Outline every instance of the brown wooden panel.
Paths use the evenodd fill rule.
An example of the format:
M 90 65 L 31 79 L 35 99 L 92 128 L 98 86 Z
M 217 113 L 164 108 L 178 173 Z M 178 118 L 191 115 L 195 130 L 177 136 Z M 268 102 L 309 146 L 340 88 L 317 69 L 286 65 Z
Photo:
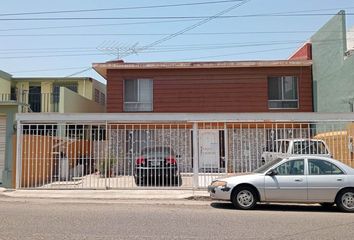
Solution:
M 57 151 L 52 147 L 59 142 L 57 138 L 51 136 L 29 135 L 23 135 L 21 140 L 22 150 L 22 168 L 21 187 L 34 187 L 43 185 L 49 183 L 53 175 L 53 169 L 58 168 L 56 160 L 57 155 L 53 154 Z M 84 155 L 88 156 L 91 151 L 91 142 L 86 140 L 76 140 L 76 141 L 65 144 L 66 152 L 68 153 L 67 157 L 69 162 L 69 168 L 76 166 L 78 160 Z M 16 148 L 14 147 L 13 150 L 13 184 L 15 184 L 16 174 Z M 13 145 L 16 146 L 16 136 L 13 136 Z

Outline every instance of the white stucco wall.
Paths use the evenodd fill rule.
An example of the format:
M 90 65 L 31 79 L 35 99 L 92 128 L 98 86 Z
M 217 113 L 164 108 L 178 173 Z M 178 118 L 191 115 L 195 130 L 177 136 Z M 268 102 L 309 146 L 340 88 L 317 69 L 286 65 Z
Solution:
M 354 50 L 354 26 L 352 26 L 347 33 L 347 50 Z

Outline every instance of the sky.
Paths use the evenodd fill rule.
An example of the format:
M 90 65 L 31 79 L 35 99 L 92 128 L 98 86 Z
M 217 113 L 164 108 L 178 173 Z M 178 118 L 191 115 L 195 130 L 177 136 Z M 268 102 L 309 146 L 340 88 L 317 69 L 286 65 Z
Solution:
M 307 40 L 336 13 L 342 9 L 349 13 L 346 18 L 347 29 L 354 25 L 354 2 L 346 0 L 248 0 L 244 1 L 230 0 L 104 0 L 62 0 L 58 1 L 38 0 L 8 0 L 1 3 L 0 26 L 0 70 L 10 73 L 15 77 L 39 77 L 50 76 L 60 77 L 77 76 L 92 77 L 104 82 L 106 81 L 89 67 L 94 63 L 105 62 L 119 58 L 127 62 L 186 61 L 265 60 L 287 59 L 293 52 Z M 233 9 L 215 18 L 210 18 L 229 8 Z M 275 12 L 282 16 L 274 16 Z

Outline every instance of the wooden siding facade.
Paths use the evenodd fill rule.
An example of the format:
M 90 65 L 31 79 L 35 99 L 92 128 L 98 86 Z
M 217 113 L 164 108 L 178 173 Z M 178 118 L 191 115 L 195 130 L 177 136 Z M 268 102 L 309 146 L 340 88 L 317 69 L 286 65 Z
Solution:
M 281 111 L 292 112 L 313 112 L 312 95 L 312 71 L 311 66 L 278 66 L 276 67 L 248 67 L 226 68 L 214 68 L 168 69 L 164 68 L 158 69 L 107 69 L 107 112 L 112 113 L 118 113 L 123 112 L 124 92 L 124 79 L 153 79 L 153 112 L 187 112 L 191 113 L 230 112 L 277 112 Z M 298 94 L 299 100 L 298 109 L 288 109 L 274 110 L 268 108 L 268 77 L 273 76 L 298 76 Z

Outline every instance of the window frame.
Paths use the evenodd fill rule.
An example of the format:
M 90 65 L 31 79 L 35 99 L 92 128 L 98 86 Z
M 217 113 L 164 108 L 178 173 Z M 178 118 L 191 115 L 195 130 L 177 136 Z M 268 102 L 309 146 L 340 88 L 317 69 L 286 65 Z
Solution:
M 273 110 L 278 110 L 285 109 L 283 110 L 290 109 L 298 109 L 300 108 L 299 85 L 299 76 L 295 75 L 285 75 L 279 76 L 273 75 L 267 77 L 267 81 L 268 99 L 267 98 L 268 105 L 268 109 Z M 284 81 L 286 77 L 292 77 L 296 79 L 296 92 L 297 98 L 296 100 L 288 99 L 284 99 L 284 94 L 283 89 L 284 85 Z M 270 99 L 269 94 L 269 79 L 272 78 L 280 78 L 281 80 L 281 91 L 282 99 L 279 100 L 275 99 L 274 100 Z M 284 102 L 286 101 L 290 101 L 297 102 L 297 107 L 292 108 L 290 107 L 270 107 L 269 103 L 272 102 Z
M 307 161 L 307 168 L 308 170 L 307 175 L 310 176 L 324 176 L 335 175 L 333 176 L 345 175 L 347 174 L 345 170 L 342 169 L 342 168 L 335 164 L 331 162 L 324 159 L 320 159 L 308 158 Z M 311 174 L 310 171 L 310 160 L 314 160 L 323 161 L 335 166 L 336 167 L 340 170 L 341 170 L 342 173 L 340 174 Z
M 323 141 L 310 139 L 311 140 L 298 140 L 293 142 L 293 152 L 294 154 L 313 155 L 328 155 L 329 153 L 328 148 L 324 142 Z M 320 152 L 319 154 L 319 150 L 324 150 L 324 152 Z M 316 149 L 316 153 L 314 150 L 312 149 Z
M 94 101 L 99 104 L 100 104 L 100 94 L 101 92 L 97 89 L 95 87 L 94 92 Z
M 106 94 L 102 92 L 100 92 L 100 99 L 99 103 L 104 106 L 105 104 L 106 106 Z
M 303 161 L 303 173 L 301 174 L 281 174 L 278 172 L 279 173 L 275 176 L 305 176 L 306 174 L 306 162 L 304 158 L 297 158 L 299 159 L 294 159 L 288 160 L 284 162 L 280 163 L 273 168 L 271 168 L 275 170 L 282 165 L 293 161 Z
M 153 102 L 154 104 L 154 82 L 152 78 L 127 78 L 123 80 L 123 112 L 153 112 L 154 107 Z M 148 80 L 151 81 L 151 102 L 137 102 L 125 101 L 126 95 L 126 81 L 137 81 L 137 85 L 138 93 L 137 92 L 138 99 L 140 98 L 139 83 L 140 81 L 144 81 Z M 140 103 L 151 104 L 151 110 L 127 110 L 126 107 L 126 103 L 138 104 Z

